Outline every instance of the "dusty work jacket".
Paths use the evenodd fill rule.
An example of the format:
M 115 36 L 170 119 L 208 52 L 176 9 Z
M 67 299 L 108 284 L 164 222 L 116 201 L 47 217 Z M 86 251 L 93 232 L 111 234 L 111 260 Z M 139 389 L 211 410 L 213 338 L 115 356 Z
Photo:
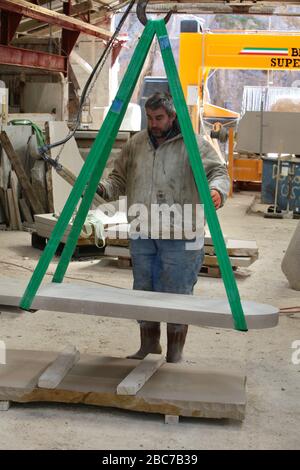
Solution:
M 132 223 L 135 216 L 135 209 L 132 211 L 132 205 L 144 205 L 146 212 L 142 209 L 139 214 L 140 220 L 145 219 L 148 211 L 148 228 L 145 224 L 146 230 L 151 238 L 177 238 L 185 239 L 191 237 L 186 235 L 183 226 L 178 236 L 178 219 L 177 215 L 187 207 L 193 207 L 192 224 L 194 232 L 197 227 L 197 236 L 203 236 L 204 228 L 203 220 L 197 221 L 195 207 L 200 204 L 198 192 L 182 135 L 179 134 L 161 144 L 156 150 L 151 141 L 147 130 L 143 130 L 131 138 L 124 146 L 119 157 L 115 160 L 114 167 L 107 179 L 101 181 L 106 191 L 108 200 L 115 200 L 122 195 L 127 195 L 127 203 L 128 221 Z M 197 136 L 199 148 L 210 189 L 217 189 L 221 195 L 223 205 L 229 191 L 230 184 L 227 169 L 211 144 L 203 137 Z M 163 233 L 168 233 L 167 223 L 159 218 L 162 224 L 159 228 L 157 237 L 151 233 L 154 223 L 150 216 L 152 208 L 158 206 L 168 208 L 173 207 L 170 223 L 170 237 L 163 235 Z M 141 227 L 141 233 L 146 231 Z

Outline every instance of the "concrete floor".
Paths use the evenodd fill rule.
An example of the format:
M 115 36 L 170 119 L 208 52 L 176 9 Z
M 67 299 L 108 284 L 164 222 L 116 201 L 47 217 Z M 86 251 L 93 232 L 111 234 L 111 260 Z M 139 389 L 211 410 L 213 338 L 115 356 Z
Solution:
M 9 411 L 1 413 L 0 428 L 0 449 L 240 449 L 300 449 L 300 366 L 292 363 L 292 342 L 300 339 L 300 314 L 281 315 L 279 326 L 273 329 L 240 333 L 235 331 L 190 327 L 185 352 L 186 360 L 200 363 L 208 357 L 237 360 L 246 365 L 248 381 L 248 402 L 245 421 L 241 423 L 228 420 L 207 420 L 182 418 L 178 426 L 166 425 L 162 416 L 80 405 L 32 404 L 13 404 Z M 122 357 L 138 348 L 138 328 L 134 321 L 39 311 L 29 316 L 20 317 L 15 314 L 3 312 L 0 318 L 0 337 L 9 348 L 59 350 L 68 343 L 76 345 L 81 351 Z M 300 292 L 291 290 L 280 268 L 282 257 L 298 221 L 265 219 L 258 213 L 245 213 L 253 198 L 248 192 L 234 196 L 219 213 L 223 231 L 229 238 L 256 239 L 259 249 L 259 258 L 251 267 L 251 277 L 236 277 L 241 298 L 269 303 L 281 307 L 300 306 Z M 1 275 L 29 279 L 30 273 L 41 253 L 31 247 L 30 234 L 23 232 L 0 232 L 0 263 Z M 94 283 L 104 283 L 120 287 L 132 287 L 132 270 L 119 270 L 114 261 L 95 260 L 71 263 L 67 274 L 68 278 L 82 279 Z M 212 298 L 226 296 L 221 279 L 200 277 L 195 290 L 196 295 Z M 48 272 L 54 272 L 57 259 L 50 266 Z M 165 333 L 163 329 L 163 344 L 165 349 Z

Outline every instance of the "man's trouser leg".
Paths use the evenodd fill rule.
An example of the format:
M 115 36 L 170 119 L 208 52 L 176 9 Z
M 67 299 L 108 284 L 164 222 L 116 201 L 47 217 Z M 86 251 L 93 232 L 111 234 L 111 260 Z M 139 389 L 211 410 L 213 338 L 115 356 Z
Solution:
M 153 277 L 155 271 L 155 267 L 157 251 L 156 245 L 154 241 L 149 239 L 140 239 L 136 240 L 131 240 L 130 247 L 133 269 L 134 282 L 133 287 L 134 290 L 138 290 L 153 291 Z M 140 339 L 141 343 L 140 348 L 135 354 L 128 356 L 128 358 L 139 359 L 143 359 L 148 353 L 156 354 L 160 354 L 162 351 L 160 343 L 160 322 L 154 322 L 140 321 Z
M 194 242 L 190 242 L 182 240 L 157 240 L 159 250 L 158 251 L 160 269 L 158 278 L 154 282 L 154 291 L 193 295 L 193 288 L 197 281 L 198 275 L 204 259 L 204 249 L 187 249 L 188 247 L 192 248 Z M 167 353 L 166 358 L 167 362 L 179 362 L 182 358 L 182 354 L 189 325 L 168 323 L 167 326 Z

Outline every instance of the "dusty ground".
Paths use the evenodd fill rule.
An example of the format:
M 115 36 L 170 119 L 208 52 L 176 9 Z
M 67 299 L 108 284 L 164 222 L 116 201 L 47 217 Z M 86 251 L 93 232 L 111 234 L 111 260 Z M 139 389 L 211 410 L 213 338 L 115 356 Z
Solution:
M 243 423 L 226 420 L 207 420 L 183 418 L 178 426 L 166 426 L 162 416 L 80 405 L 30 404 L 15 404 L 6 412 L 1 412 L 0 429 L 0 448 L 5 449 L 157 449 L 267 449 L 300 449 L 300 365 L 293 365 L 291 361 L 293 340 L 300 340 L 300 314 L 281 316 L 279 326 L 273 329 L 251 332 L 244 334 L 233 331 L 191 327 L 185 350 L 186 358 L 199 363 L 207 356 L 241 360 L 246 364 L 248 380 L 248 403 L 246 417 Z M 128 354 L 138 347 L 138 329 L 134 321 L 40 311 L 30 316 L 19 317 L 10 313 L 3 313 L 0 317 L 0 339 L 5 341 L 8 347 L 31 349 L 59 350 L 68 343 L 74 344 L 83 352 L 122 356 Z M 282 258 L 297 222 L 293 220 L 267 220 L 256 214 L 245 214 L 251 200 L 249 192 L 234 197 L 219 213 L 223 231 L 229 238 L 256 239 L 259 249 L 259 260 L 252 265 L 250 277 L 236 279 L 242 298 L 270 303 L 280 307 L 300 306 L 300 292 L 291 290 L 280 268 Z M 31 247 L 30 234 L 23 232 L 0 232 L 0 265 L 1 275 L 28 279 L 41 252 Z M 117 268 L 116 263 L 105 260 L 84 261 L 70 264 L 67 276 L 122 287 L 131 287 L 132 275 L 130 270 Z M 211 298 L 225 296 L 222 280 L 201 277 L 195 290 L 196 294 Z M 53 273 L 57 259 L 48 269 Z

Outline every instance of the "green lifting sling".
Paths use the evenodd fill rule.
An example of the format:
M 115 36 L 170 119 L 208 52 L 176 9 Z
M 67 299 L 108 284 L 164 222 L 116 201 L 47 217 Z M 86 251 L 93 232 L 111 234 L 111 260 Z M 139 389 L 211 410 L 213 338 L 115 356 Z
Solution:
M 165 68 L 178 119 L 201 201 L 204 205 L 206 217 L 211 234 L 233 318 L 235 329 L 242 331 L 247 331 L 247 327 L 238 290 L 215 209 L 210 194 L 209 188 L 196 139 L 190 119 L 180 82 L 164 20 L 149 20 L 138 43 L 118 91 L 79 175 L 51 235 L 51 237 L 42 254 L 20 302 L 20 307 L 29 310 L 50 263 L 63 236 L 76 207 L 82 196 L 81 203 L 53 278 L 53 282 L 61 283 L 63 279 L 85 220 L 123 118 L 155 35 L 158 39 Z

